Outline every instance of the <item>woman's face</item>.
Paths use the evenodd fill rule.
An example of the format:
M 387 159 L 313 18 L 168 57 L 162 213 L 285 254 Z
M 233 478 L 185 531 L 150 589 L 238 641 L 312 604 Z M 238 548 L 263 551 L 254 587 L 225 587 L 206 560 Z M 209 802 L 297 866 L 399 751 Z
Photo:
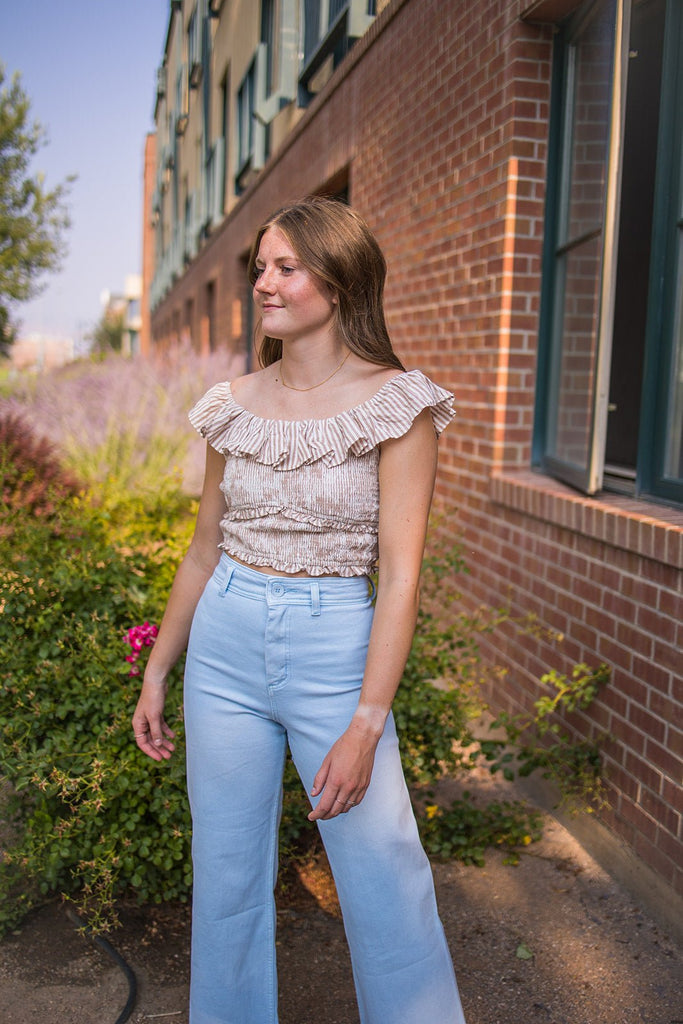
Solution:
M 261 239 L 255 263 L 256 279 L 253 287 L 254 301 L 261 314 L 263 331 L 266 336 L 285 341 L 303 338 L 318 339 L 332 336 L 335 315 L 336 299 L 329 287 L 306 268 L 297 257 L 283 233 L 273 226 L 267 229 Z

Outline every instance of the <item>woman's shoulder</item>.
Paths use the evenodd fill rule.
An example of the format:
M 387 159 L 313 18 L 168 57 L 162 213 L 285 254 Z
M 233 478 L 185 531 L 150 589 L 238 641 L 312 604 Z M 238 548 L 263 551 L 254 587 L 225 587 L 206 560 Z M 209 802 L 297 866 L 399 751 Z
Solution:
M 269 366 L 255 371 L 236 376 L 229 382 L 230 386 L 230 391 L 236 401 L 240 404 L 249 404 L 249 398 L 262 392 L 264 385 L 273 377 L 273 371 Z
M 362 405 L 379 393 L 391 380 L 404 372 L 400 369 L 371 363 L 358 357 L 354 357 L 352 368 L 353 372 L 347 386 L 347 392 L 343 404 L 345 408 L 351 408 Z
M 423 411 L 430 410 L 435 431 L 438 436 L 454 417 L 454 395 L 435 383 L 419 369 L 405 371 L 392 372 L 370 398 L 358 408 L 357 413 L 374 425 L 373 432 L 378 441 L 402 436 Z

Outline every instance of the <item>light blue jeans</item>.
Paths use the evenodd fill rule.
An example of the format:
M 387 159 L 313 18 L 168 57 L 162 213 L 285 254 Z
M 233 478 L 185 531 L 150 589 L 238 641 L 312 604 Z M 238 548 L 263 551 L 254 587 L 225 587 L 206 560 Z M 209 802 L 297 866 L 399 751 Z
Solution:
M 307 793 L 327 751 L 348 725 L 358 701 L 373 613 L 368 578 L 288 578 L 271 576 L 243 567 L 224 554 L 196 609 L 188 651 L 185 686 L 188 782 L 193 821 L 194 872 L 190 1024 L 278 1024 L 274 890 L 277 868 L 277 836 L 282 800 L 282 774 L 287 742 Z M 465 1024 L 452 963 L 437 910 L 431 868 L 420 843 L 400 763 L 395 727 L 390 717 L 377 749 L 371 784 L 362 802 L 345 815 L 318 823 L 336 883 L 349 945 L 362 1024 Z

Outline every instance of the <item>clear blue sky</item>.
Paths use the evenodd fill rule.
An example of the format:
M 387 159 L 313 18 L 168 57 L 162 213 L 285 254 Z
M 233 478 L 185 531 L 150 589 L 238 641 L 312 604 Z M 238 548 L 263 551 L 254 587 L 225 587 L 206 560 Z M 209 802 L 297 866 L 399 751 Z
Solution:
M 156 69 L 162 57 L 170 5 L 168 0 L 0 0 L 0 57 L 8 80 L 16 70 L 21 73 L 23 87 L 31 100 L 31 114 L 47 128 L 49 143 L 38 153 L 33 166 L 46 174 L 46 185 L 55 185 L 71 174 L 78 175 L 68 202 L 73 224 L 67 235 L 69 252 L 61 274 L 45 276 L 46 289 L 38 299 L 17 308 L 23 334 L 36 332 L 81 338 L 101 316 L 100 295 L 103 290 L 122 291 L 126 274 L 141 272 L 141 239 L 143 150 L 146 133 L 152 128 Z

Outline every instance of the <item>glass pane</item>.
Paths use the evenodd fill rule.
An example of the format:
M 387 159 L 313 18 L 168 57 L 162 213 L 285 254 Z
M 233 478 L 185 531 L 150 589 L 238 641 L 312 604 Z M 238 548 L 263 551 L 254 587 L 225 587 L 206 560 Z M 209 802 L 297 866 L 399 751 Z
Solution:
M 602 227 L 605 191 L 610 115 L 612 61 L 616 7 L 614 0 L 597 4 L 573 49 L 574 88 L 572 118 L 571 162 L 569 179 L 566 183 L 567 215 L 565 242 L 575 239 Z
M 598 0 L 578 25 L 568 48 L 563 165 L 561 185 L 561 219 L 556 256 L 553 340 L 547 414 L 547 455 L 573 468 L 577 474 L 587 473 L 592 449 L 603 262 L 603 241 L 611 116 L 612 71 L 617 0 Z
M 320 0 L 305 0 L 304 5 L 304 65 L 308 64 L 315 51 L 320 38 Z
M 572 465 L 585 466 L 589 456 L 592 431 L 592 399 L 595 377 L 596 342 L 598 328 L 602 246 L 600 237 L 572 249 L 562 260 L 562 265 L 558 269 L 562 278 L 564 294 L 562 302 L 558 303 L 561 322 L 561 331 L 553 380 L 553 392 L 558 397 L 549 415 L 554 422 L 554 429 L 549 438 L 550 450 L 554 457 Z
M 330 0 L 329 5 L 329 16 L 328 27 L 332 26 L 341 13 L 349 6 L 349 0 Z
M 674 293 L 677 297 L 677 305 L 674 332 L 674 344 L 669 402 L 669 419 L 666 443 L 665 475 L 674 479 L 683 479 L 683 229 L 679 229 L 678 264 L 676 277 L 677 285 Z

